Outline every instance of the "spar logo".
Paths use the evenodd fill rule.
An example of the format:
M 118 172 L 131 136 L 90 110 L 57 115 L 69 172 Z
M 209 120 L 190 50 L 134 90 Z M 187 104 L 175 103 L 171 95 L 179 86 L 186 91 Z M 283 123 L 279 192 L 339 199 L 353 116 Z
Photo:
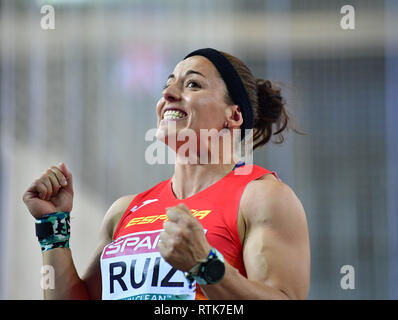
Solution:
M 157 221 L 167 221 L 168 219 L 167 215 L 165 214 L 159 214 L 161 215 L 144 216 L 132 218 L 127 224 L 125 228 L 135 225 L 146 224 L 151 224 Z M 207 215 L 211 213 L 211 210 L 204 210 L 190 209 L 192 215 L 195 217 L 199 220 L 200 220 L 204 219 Z
M 129 255 L 143 253 L 154 252 L 158 251 L 157 248 L 157 243 L 158 245 L 161 230 L 156 230 L 158 231 L 136 233 L 122 237 L 114 241 L 104 248 L 102 259 L 111 258 L 124 255 Z

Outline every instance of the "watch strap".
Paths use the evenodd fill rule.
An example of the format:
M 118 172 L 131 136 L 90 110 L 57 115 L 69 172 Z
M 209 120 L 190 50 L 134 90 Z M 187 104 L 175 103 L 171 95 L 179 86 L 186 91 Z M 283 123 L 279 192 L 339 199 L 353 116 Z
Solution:
M 189 272 L 185 273 L 185 275 L 190 284 L 190 287 L 192 287 L 192 283 L 195 281 L 200 285 L 204 285 L 209 284 L 205 278 L 201 276 L 205 273 L 206 266 L 209 261 L 213 259 L 217 259 L 224 263 L 224 258 L 222 254 L 216 249 L 215 248 L 211 248 L 211 249 L 207 258 L 207 259 L 200 262 L 193 267 L 191 268 Z

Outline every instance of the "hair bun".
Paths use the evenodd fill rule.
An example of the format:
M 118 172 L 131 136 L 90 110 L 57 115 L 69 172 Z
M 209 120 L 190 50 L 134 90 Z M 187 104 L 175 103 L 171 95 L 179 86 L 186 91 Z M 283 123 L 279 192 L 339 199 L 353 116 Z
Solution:
M 256 79 L 258 103 L 257 116 L 255 117 L 256 121 L 254 127 L 259 129 L 259 135 L 261 134 L 264 138 L 264 143 L 269 141 L 272 135 L 279 135 L 279 136 L 276 142 L 279 143 L 283 142 L 283 137 L 280 133 L 287 127 L 288 121 L 288 117 L 285 108 L 285 102 L 281 94 L 281 89 L 269 80 L 260 79 Z
M 284 106 L 284 102 L 281 93 L 281 88 L 277 87 L 269 80 L 257 79 L 256 81 L 257 89 L 258 103 L 260 108 L 259 109 L 260 112 L 268 115 L 267 118 L 271 120 L 277 120 L 281 113 Z

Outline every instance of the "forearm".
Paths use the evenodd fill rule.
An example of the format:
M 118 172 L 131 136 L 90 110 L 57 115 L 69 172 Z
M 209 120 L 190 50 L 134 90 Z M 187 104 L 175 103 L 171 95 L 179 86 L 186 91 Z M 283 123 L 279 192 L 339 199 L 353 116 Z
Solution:
M 224 300 L 285 300 L 290 298 L 281 291 L 258 281 L 253 281 L 246 278 L 239 273 L 239 271 L 226 262 L 225 265 L 225 275 L 221 281 L 212 285 L 205 285 L 201 286 L 202 290 L 209 299 Z
M 44 299 L 59 299 L 63 300 L 70 299 L 90 299 L 85 283 L 79 277 L 73 262 L 71 250 L 67 248 L 54 248 L 43 253 L 43 266 L 50 266 L 54 272 L 54 287 L 43 288 Z

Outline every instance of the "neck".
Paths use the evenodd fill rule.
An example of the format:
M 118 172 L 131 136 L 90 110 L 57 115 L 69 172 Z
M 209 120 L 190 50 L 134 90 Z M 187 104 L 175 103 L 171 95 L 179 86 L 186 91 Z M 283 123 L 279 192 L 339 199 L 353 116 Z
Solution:
M 172 189 L 177 199 L 186 199 L 205 189 L 218 181 L 231 172 L 239 160 L 235 155 L 233 143 L 236 140 L 231 138 L 224 141 L 226 133 L 223 133 L 219 138 L 218 144 L 212 144 L 214 140 L 210 139 L 205 145 L 198 143 L 200 150 L 199 154 L 183 149 L 178 149 L 176 156 L 175 172 L 172 178 Z M 207 158 L 202 159 L 201 155 L 207 153 Z M 212 155 L 217 158 L 213 159 Z
M 175 171 L 172 180 L 172 189 L 177 199 L 185 199 L 205 189 L 221 179 L 233 170 L 235 163 L 231 164 L 177 164 L 175 166 Z

